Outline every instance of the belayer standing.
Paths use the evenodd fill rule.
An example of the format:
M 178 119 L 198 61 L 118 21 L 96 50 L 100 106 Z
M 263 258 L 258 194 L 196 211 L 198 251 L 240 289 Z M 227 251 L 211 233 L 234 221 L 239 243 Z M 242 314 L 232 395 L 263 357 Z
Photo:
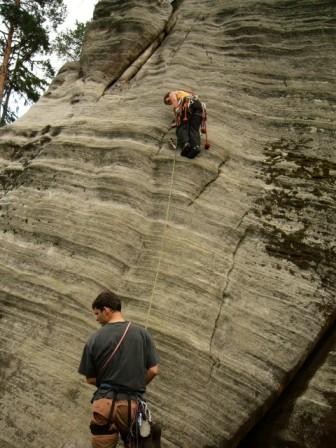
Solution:
M 132 323 L 124 320 L 121 310 L 121 300 L 112 292 L 107 290 L 99 294 L 92 304 L 92 309 L 97 321 L 101 324 L 102 328 L 93 334 L 86 343 L 78 371 L 85 376 L 88 383 L 97 387 L 92 399 L 92 414 L 90 426 L 93 448 L 116 448 L 120 434 L 126 448 L 141 446 L 132 433 L 132 427 L 138 415 L 139 403 L 145 404 L 142 400 L 147 384 L 159 373 L 158 356 L 152 339 L 147 330 Z M 153 435 L 160 440 L 160 434 Z M 152 446 L 160 446 L 159 441 Z
M 168 92 L 164 97 L 164 103 L 173 107 L 175 118 L 177 142 L 177 147 L 181 149 L 181 155 L 193 159 L 201 152 L 200 131 L 200 127 L 203 133 L 206 133 L 206 105 L 200 101 L 197 95 L 192 92 L 181 90 Z M 209 146 L 206 140 L 205 148 L 208 150 Z

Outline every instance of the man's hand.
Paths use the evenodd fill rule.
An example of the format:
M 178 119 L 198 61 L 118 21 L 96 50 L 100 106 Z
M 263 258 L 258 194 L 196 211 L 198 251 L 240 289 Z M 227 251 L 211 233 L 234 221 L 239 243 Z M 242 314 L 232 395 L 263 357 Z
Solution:
M 151 367 L 147 370 L 146 377 L 146 384 L 149 384 L 153 379 L 153 378 L 159 374 L 159 365 L 156 365 Z

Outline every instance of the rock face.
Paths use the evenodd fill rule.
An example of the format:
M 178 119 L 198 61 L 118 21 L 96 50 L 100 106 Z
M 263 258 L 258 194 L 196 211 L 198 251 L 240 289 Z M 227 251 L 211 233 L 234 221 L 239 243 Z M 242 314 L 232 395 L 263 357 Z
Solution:
M 96 325 L 90 314 L 90 304 L 103 287 L 111 289 L 122 297 L 126 317 L 149 327 L 157 343 L 161 358 L 162 376 L 149 387 L 152 408 L 163 425 L 163 447 L 191 448 L 278 447 L 332 448 L 335 444 L 335 350 L 333 332 L 335 316 L 335 191 L 336 169 L 335 144 L 336 6 L 333 0 L 204 1 L 188 0 L 176 2 L 145 0 L 101 0 L 96 7 L 93 22 L 88 30 L 80 63 L 65 64 L 42 99 L 17 123 L 0 130 L 0 228 L 1 394 L 0 447 L 53 448 L 67 444 L 89 446 L 89 401 L 92 391 L 76 374 L 83 344 Z M 171 112 L 161 101 L 167 90 L 179 88 L 194 89 L 208 105 L 211 148 L 192 161 L 171 150 Z M 323 421 L 323 436 L 312 429 Z
M 336 432 L 334 411 L 336 407 L 335 366 L 335 350 L 336 334 L 333 329 L 319 344 L 318 350 L 306 362 L 298 376 L 267 416 L 248 436 L 240 448 L 257 448 L 262 446 L 271 447 L 291 447 L 295 448 L 325 446 L 330 447 L 336 445 Z M 325 409 L 321 413 L 321 408 Z

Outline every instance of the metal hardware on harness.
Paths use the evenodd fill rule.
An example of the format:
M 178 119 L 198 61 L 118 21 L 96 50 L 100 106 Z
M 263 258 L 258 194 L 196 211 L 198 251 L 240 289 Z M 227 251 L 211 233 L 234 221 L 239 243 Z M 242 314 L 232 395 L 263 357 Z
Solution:
M 138 397 L 138 405 L 135 419 L 130 430 L 131 437 L 136 440 L 140 437 L 145 438 L 149 437 L 151 433 L 151 428 L 152 418 L 151 413 L 146 402 Z

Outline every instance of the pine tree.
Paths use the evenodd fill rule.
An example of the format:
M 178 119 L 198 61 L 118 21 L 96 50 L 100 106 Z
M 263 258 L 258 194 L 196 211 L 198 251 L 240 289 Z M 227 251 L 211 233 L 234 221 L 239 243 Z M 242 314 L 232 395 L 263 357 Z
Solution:
M 10 99 L 15 92 L 28 103 L 37 101 L 43 89 L 54 74 L 51 64 L 44 56 L 51 52 L 50 34 L 51 30 L 56 30 L 58 25 L 64 21 L 66 10 L 63 0 L 2 0 L 0 6 L 0 59 L 1 63 L 0 70 L 0 126 L 13 121 L 17 118 L 15 113 L 10 107 Z
M 68 29 L 64 32 L 58 34 L 53 45 L 53 49 L 58 56 L 65 60 L 72 61 L 79 60 L 83 41 L 87 23 L 79 22 L 76 20 L 74 29 Z

